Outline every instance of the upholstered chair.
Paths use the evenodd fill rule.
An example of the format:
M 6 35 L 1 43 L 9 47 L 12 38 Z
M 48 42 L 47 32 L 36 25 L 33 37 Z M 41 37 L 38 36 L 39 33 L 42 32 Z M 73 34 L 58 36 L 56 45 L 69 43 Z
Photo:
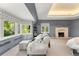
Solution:
M 46 55 L 48 48 L 49 38 L 50 37 L 46 35 L 42 35 L 42 37 L 34 39 L 36 40 L 32 42 L 28 45 L 27 52 L 28 55 Z

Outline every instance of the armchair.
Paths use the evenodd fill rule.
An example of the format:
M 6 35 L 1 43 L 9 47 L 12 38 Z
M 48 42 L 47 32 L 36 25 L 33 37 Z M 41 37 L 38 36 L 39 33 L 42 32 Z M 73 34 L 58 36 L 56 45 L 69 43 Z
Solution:
M 48 47 L 49 40 L 49 36 L 48 36 L 43 37 L 45 38 L 41 37 L 38 39 L 34 39 L 36 40 L 32 42 L 28 45 L 27 50 L 27 54 L 30 55 L 46 55 Z

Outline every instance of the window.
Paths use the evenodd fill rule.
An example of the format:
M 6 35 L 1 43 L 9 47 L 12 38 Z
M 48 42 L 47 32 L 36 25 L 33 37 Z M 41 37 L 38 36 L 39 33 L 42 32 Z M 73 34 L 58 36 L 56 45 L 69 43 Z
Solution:
M 48 32 L 48 27 L 47 26 L 43 26 L 42 28 L 42 32 Z
M 41 26 L 41 33 L 49 33 L 49 23 L 42 23 Z
M 30 33 L 30 25 L 26 24 L 23 24 L 22 29 L 22 33 Z
M 10 21 L 4 21 L 4 37 L 7 36 L 14 35 L 15 33 L 14 34 L 15 30 L 14 32 L 15 28 L 15 23 Z

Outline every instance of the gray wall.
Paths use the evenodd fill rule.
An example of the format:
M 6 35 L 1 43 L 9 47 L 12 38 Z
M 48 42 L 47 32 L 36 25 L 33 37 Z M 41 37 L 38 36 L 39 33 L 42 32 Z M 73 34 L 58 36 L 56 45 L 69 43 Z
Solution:
M 55 27 L 68 27 L 69 29 L 69 36 L 71 36 L 71 33 L 70 35 L 71 31 L 71 29 L 70 31 L 72 21 L 67 20 L 69 21 L 66 20 L 62 21 L 63 20 L 57 21 L 59 20 L 53 21 L 55 20 L 44 20 L 46 21 L 42 20 L 39 20 L 37 24 L 38 35 L 39 34 L 41 33 L 41 23 L 49 23 L 50 25 L 50 31 L 49 35 L 54 37 L 55 35 Z
M 72 37 L 77 37 L 78 36 L 79 38 L 79 20 L 74 20 L 71 24 L 71 28 L 70 26 L 71 32 L 70 33 Z

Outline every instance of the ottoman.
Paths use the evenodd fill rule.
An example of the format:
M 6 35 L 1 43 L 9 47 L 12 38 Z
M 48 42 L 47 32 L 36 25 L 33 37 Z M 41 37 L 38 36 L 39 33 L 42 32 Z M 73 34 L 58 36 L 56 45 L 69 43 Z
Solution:
M 30 41 L 31 40 L 24 40 L 20 42 L 19 45 L 19 49 L 22 50 L 27 50 L 27 47 Z

